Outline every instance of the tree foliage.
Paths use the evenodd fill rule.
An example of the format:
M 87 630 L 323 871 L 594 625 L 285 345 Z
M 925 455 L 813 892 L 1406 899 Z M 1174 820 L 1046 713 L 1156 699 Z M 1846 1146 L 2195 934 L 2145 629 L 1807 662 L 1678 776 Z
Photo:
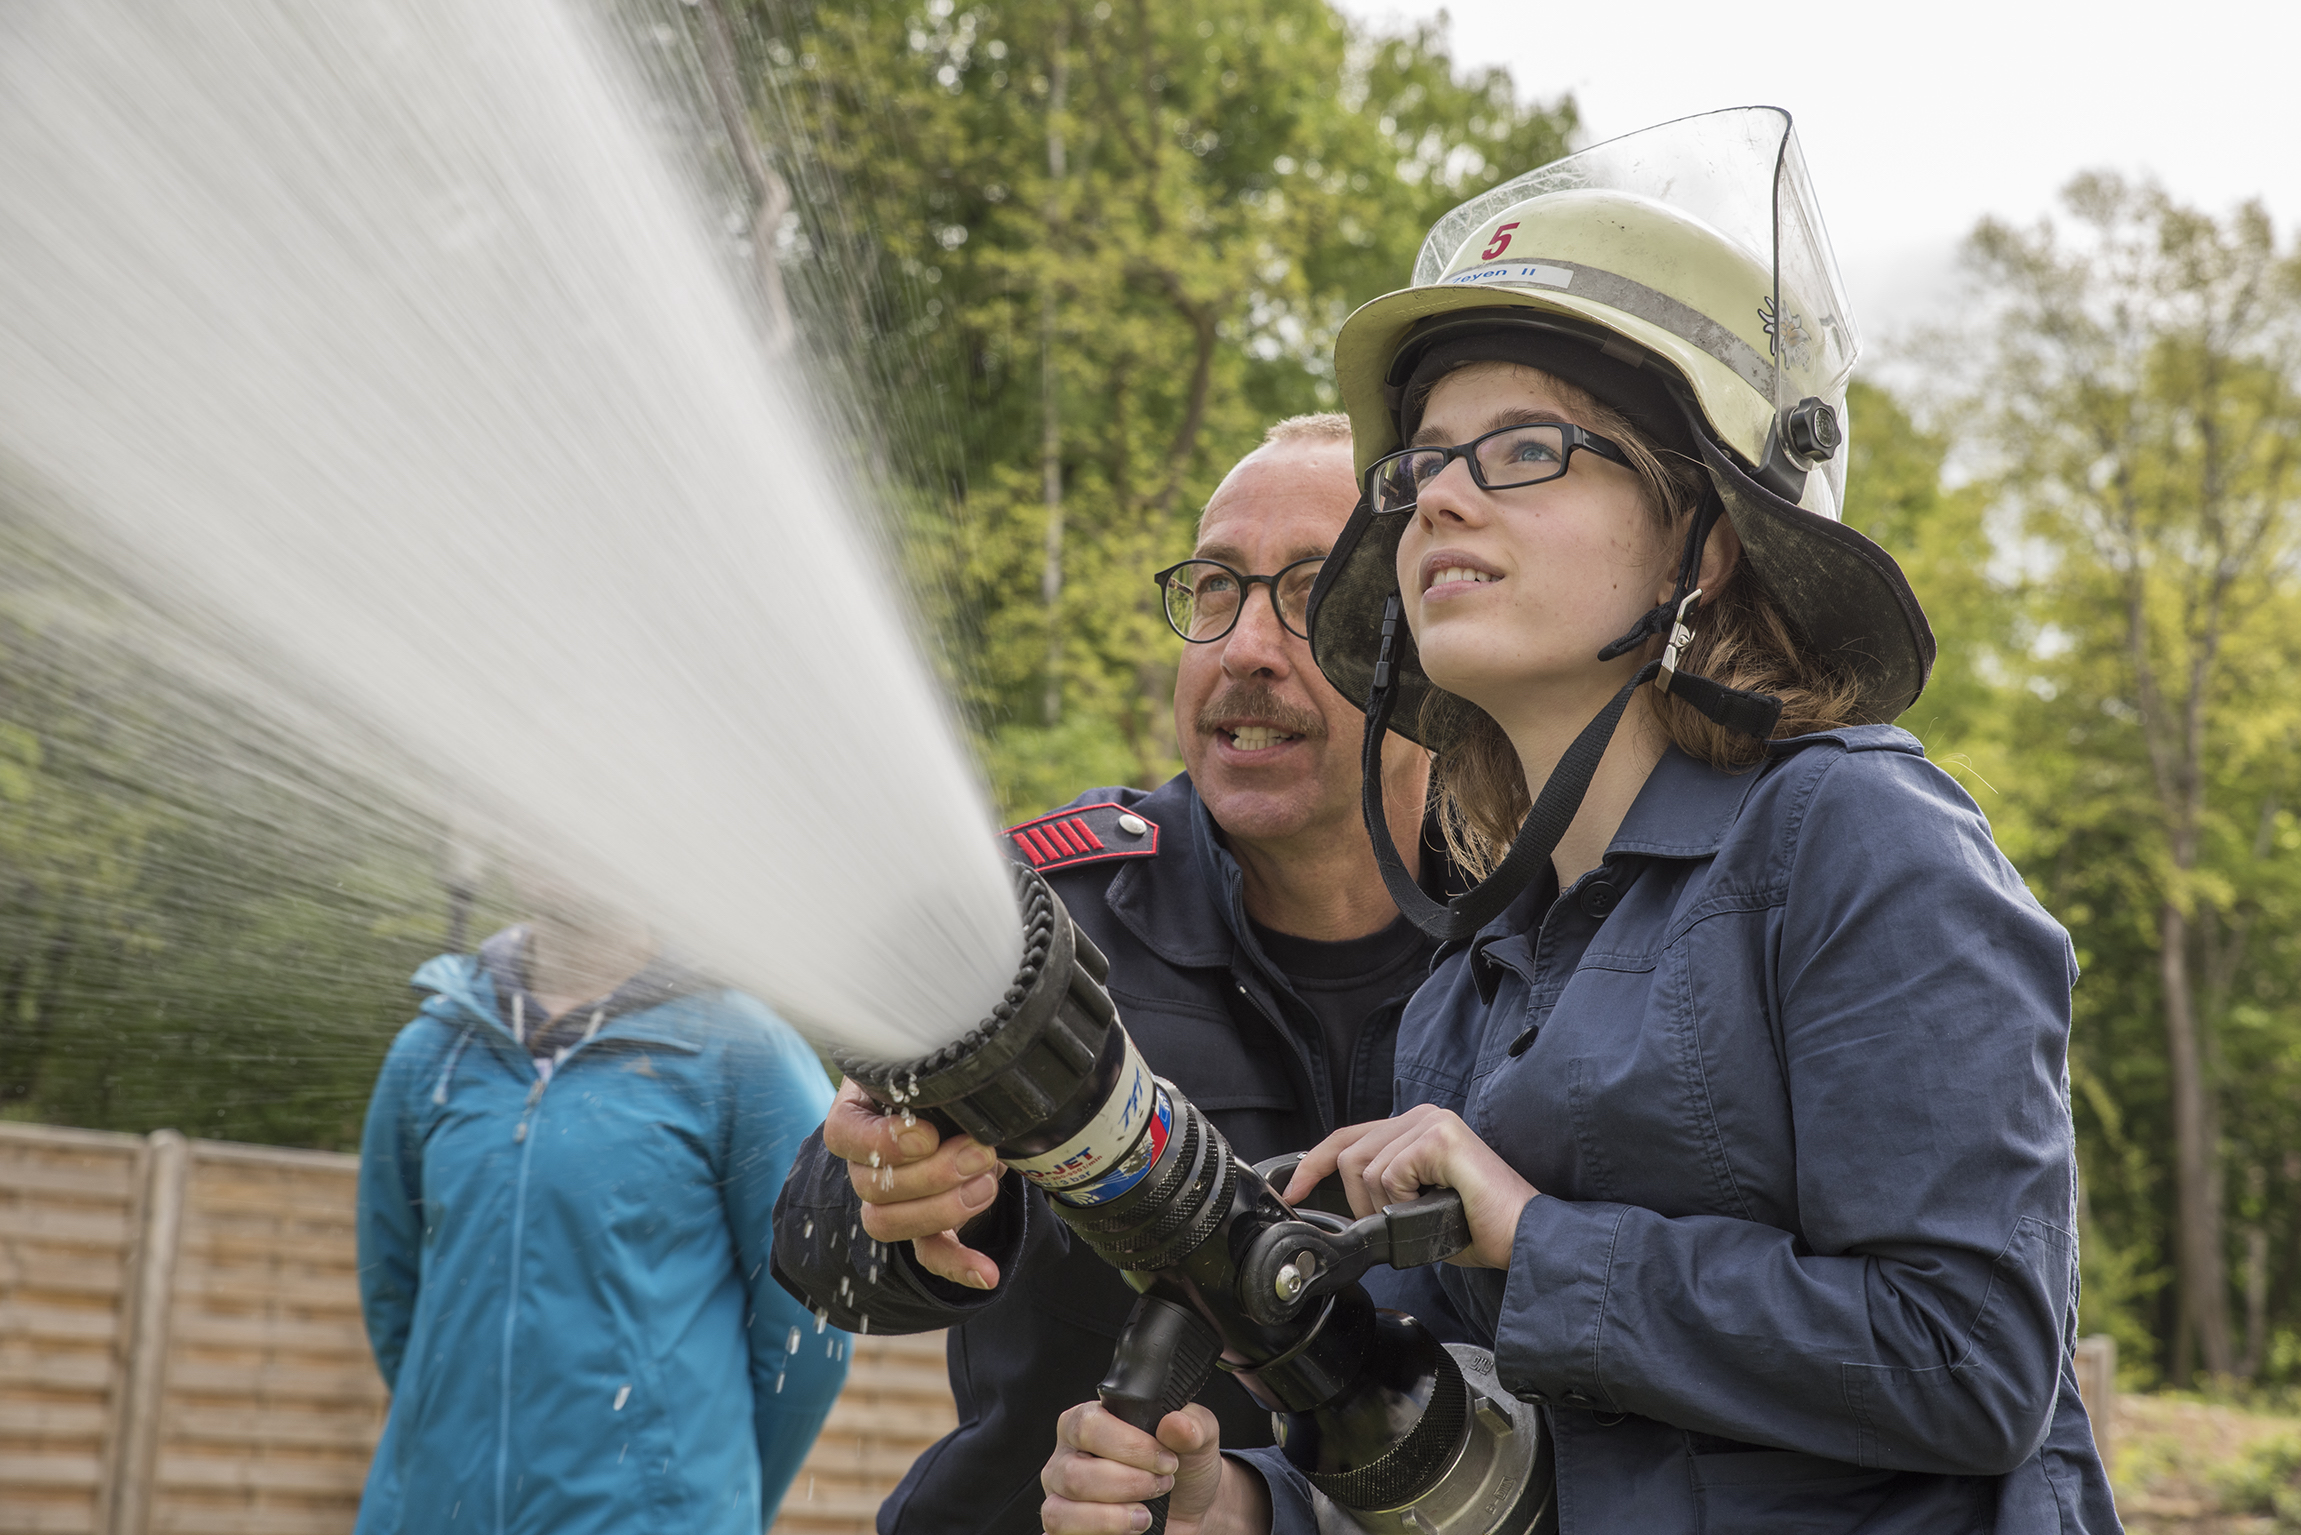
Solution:
M 2005 801 L 1999 834 L 2078 941 L 2088 976 L 2079 988 L 2073 1065 L 2085 1134 L 2090 1214 L 2108 1249 L 2098 1275 L 2127 1330 L 2164 1339 L 2170 1372 L 2252 1375 L 2271 1361 L 2270 1315 L 2295 1318 L 2297 1160 L 2295 923 L 2301 916 L 2294 745 L 2301 732 L 2293 634 L 2301 611 L 2301 272 L 2257 205 L 2218 220 L 2177 204 L 2156 188 L 2089 174 L 2070 185 L 2068 227 L 1981 225 L 1969 247 L 1989 318 L 1967 423 L 1989 453 L 2014 627 L 1976 652 L 1997 668 L 2004 696 L 1987 754 Z
M 1457 73 L 1433 27 L 1390 38 L 1359 31 L 1320 0 L 1129 0 L 873 3 L 771 6 L 751 12 L 763 95 L 801 196 L 785 264 L 817 329 L 852 348 L 893 451 L 888 473 L 918 511 L 906 530 L 953 680 L 1006 806 L 1037 809 L 1090 782 L 1160 782 L 1177 766 L 1170 717 L 1173 656 L 1147 574 L 1187 552 L 1191 521 L 1218 478 L 1277 417 L 1332 406 L 1330 338 L 1354 305 L 1404 283 L 1427 224 L 1460 199 L 1563 152 L 1572 108 L 1523 106 L 1501 70 Z
M 0 495 L 0 1116 L 139 1130 L 163 1124 L 227 1139 L 352 1146 L 382 1050 L 409 1010 L 408 974 L 440 945 L 446 909 L 434 872 L 436 832 L 372 786 L 350 783 L 241 708 L 124 594 L 92 585 Z

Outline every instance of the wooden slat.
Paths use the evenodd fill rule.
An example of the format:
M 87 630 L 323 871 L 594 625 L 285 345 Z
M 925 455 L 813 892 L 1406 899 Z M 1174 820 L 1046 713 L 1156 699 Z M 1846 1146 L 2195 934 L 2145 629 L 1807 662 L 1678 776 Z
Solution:
M 0 1148 L 22 1145 L 52 1152 L 74 1151 L 113 1152 L 133 1156 L 141 1145 L 142 1137 L 131 1134 L 57 1126 L 27 1124 L 13 1121 L 0 1121 Z
M 235 1491 L 253 1495 L 268 1493 L 328 1494 L 356 1501 L 366 1474 L 366 1454 L 336 1459 L 285 1455 L 237 1455 L 209 1453 L 204 1446 L 195 1451 L 179 1440 L 161 1462 L 160 1481 L 167 1488 L 180 1491 Z
M 357 1154 L 202 1140 L 192 1143 L 197 1162 L 220 1169 L 273 1169 L 301 1176 L 315 1186 L 332 1176 L 347 1182 L 356 1181 L 359 1159 Z
M 92 1442 L 101 1439 L 106 1422 L 103 1406 L 88 1403 L 82 1399 L 47 1400 L 33 1399 L 27 1394 L 26 1399 L 0 1399 L 0 1441 L 26 1437 L 83 1439 Z
M 107 1395 L 114 1379 L 115 1365 L 108 1352 L 102 1355 L 36 1351 L 14 1347 L 9 1340 L 0 1339 L 0 1391 L 40 1390 L 86 1394 L 99 1397 Z
M 215 1305 L 241 1303 L 258 1296 L 263 1302 L 307 1314 L 349 1317 L 356 1325 L 361 1314 L 355 1272 L 283 1271 L 273 1266 L 252 1266 L 209 1262 L 178 1278 L 177 1295 Z
M 17 1302 L 0 1299 L 0 1336 L 46 1342 L 84 1342 L 108 1347 L 116 1332 L 116 1318 L 108 1310 L 67 1304 L 57 1305 Z
M 184 1306 L 175 1322 L 182 1347 L 219 1350 L 245 1349 L 273 1353 L 290 1352 L 330 1356 L 353 1352 L 364 1357 L 369 1349 L 356 1311 L 335 1318 L 308 1319 L 297 1316 L 259 1313 L 232 1315 Z
M 274 1446 L 352 1451 L 365 1460 L 382 1427 L 381 1403 L 327 1411 L 314 1410 L 308 1407 L 273 1409 L 219 1406 L 206 1403 L 179 1409 L 168 1427 L 174 1443 L 262 1447 Z
M 131 1239 L 129 1221 L 125 1210 L 115 1211 L 78 1206 L 50 1207 L 28 1204 L 0 1204 L 0 1242 L 41 1242 L 75 1246 L 123 1249 Z
M 70 1504 L 39 1503 L 13 1498 L 0 1502 L 0 1535 L 93 1535 L 95 1528 L 93 1511 L 76 1500 Z

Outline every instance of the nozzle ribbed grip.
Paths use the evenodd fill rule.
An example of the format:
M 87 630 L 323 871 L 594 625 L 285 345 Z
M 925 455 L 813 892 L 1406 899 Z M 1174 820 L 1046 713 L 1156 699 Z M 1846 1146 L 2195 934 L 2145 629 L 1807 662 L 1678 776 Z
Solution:
M 1162 1418 L 1187 1406 L 1203 1388 L 1220 1353 L 1221 1341 L 1212 1326 L 1193 1309 L 1147 1293 L 1139 1297 L 1121 1334 L 1109 1373 L 1098 1387 L 1098 1398 L 1113 1415 L 1154 1437 Z M 1164 1535 L 1168 1500 L 1164 1495 L 1149 1502 L 1151 1517 L 1148 1535 Z

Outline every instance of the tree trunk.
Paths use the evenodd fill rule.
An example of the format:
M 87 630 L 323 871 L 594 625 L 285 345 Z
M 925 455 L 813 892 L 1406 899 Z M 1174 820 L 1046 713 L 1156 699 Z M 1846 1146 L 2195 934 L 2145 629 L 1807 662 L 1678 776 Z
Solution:
M 2166 1019 L 2175 1146 L 2175 1245 L 2182 1317 L 2209 1374 L 2229 1375 L 2234 1365 L 2224 1256 L 2217 1134 L 2188 964 L 2189 923 L 2177 903 L 2168 899 L 2160 910 L 2160 969 Z
M 740 79 L 735 31 L 723 0 L 692 0 L 701 19 L 703 68 L 714 103 L 752 201 L 751 242 L 769 349 L 781 354 L 796 340 L 796 327 L 777 262 L 775 246 L 781 223 L 793 203 L 785 181 L 772 167 L 752 123 Z
M 2247 1172 L 2248 1206 L 2253 1217 L 2245 1228 L 2245 1344 L 2234 1373 L 2249 1382 L 2258 1376 L 2267 1346 L 2268 1270 L 2269 1236 L 2261 1221 L 2264 1209 L 2267 1177 L 2265 1168 L 2255 1163 Z

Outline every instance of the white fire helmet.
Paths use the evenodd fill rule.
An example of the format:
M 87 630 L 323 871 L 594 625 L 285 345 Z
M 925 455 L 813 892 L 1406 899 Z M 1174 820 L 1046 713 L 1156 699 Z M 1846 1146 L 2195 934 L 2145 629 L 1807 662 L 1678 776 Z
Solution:
M 1847 440 L 1845 394 L 1860 343 L 1788 113 L 1753 106 L 1682 119 L 1578 152 L 1480 195 L 1441 217 L 1424 242 L 1410 287 L 1368 302 L 1349 318 L 1336 340 L 1335 368 L 1361 471 L 1402 445 L 1402 412 L 1418 414 L 1420 401 L 1405 398 L 1416 364 L 1443 346 L 1454 354 L 1500 344 L 1622 411 L 1666 445 L 1700 457 L 1741 540 L 1748 569 L 1809 644 L 1839 656 L 1861 680 L 1864 717 L 1891 720 L 1916 699 L 1934 657 L 1931 632 L 1899 569 L 1885 551 L 1841 523 Z M 1393 557 L 1403 518 L 1374 518 L 1364 505 L 1331 554 L 1313 605 L 1313 653 L 1344 696 L 1363 701 L 1374 663 L 1370 640 L 1395 581 Z M 1426 717 L 1415 694 L 1433 691 L 1410 653 L 1402 657 L 1406 691 L 1391 729 L 1445 737 L 1448 699 Z

